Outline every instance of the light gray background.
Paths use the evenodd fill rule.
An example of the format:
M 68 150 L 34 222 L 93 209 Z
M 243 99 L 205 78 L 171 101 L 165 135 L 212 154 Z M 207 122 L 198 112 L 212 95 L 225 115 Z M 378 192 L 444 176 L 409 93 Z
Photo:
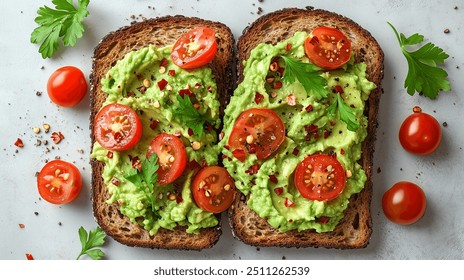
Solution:
M 299 7 L 312 6 L 329 10 L 348 16 L 370 31 L 385 51 L 385 76 L 383 82 L 384 94 L 381 101 L 375 156 L 374 189 L 372 208 L 374 230 L 369 246 L 359 250 L 261 248 L 250 247 L 234 239 L 224 218 L 223 234 L 218 244 L 211 249 L 195 252 L 157 250 L 126 247 L 109 238 L 103 249 L 107 259 L 377 259 L 464 259 L 464 222 L 463 149 L 464 141 L 463 118 L 464 4 L 463 0 L 443 1 L 400 0 L 380 1 L 279 1 L 265 0 L 211 1 L 203 0 L 193 1 L 95 0 L 90 3 L 90 16 L 85 19 L 86 31 L 75 47 L 60 50 L 53 59 L 43 60 L 38 52 L 38 46 L 29 42 L 30 34 L 36 26 L 34 20 L 38 6 L 51 5 L 51 1 L 0 1 L 0 93 L 1 97 L 0 142 L 0 259 L 25 259 L 25 253 L 31 253 L 37 259 L 74 259 L 81 249 L 77 231 L 82 224 L 87 230 L 96 226 L 92 213 L 90 198 L 89 133 L 89 96 L 75 108 L 61 108 L 50 102 L 46 92 L 46 81 L 53 70 L 66 65 L 76 65 L 89 76 L 93 49 L 107 33 L 136 20 L 153 17 L 179 14 L 220 21 L 231 27 L 236 39 L 248 24 L 258 18 L 258 7 L 263 14 L 285 7 Z M 403 87 L 407 66 L 394 35 L 387 22 L 391 22 L 402 32 L 408 35 L 418 32 L 450 54 L 446 67 L 453 90 L 433 101 L 419 96 L 409 96 Z M 40 170 L 46 160 L 58 157 L 75 163 L 81 169 L 84 179 L 83 190 L 77 200 L 70 204 L 61 206 L 52 205 L 39 199 L 34 174 Z M 436 117 L 440 123 L 446 122 L 441 146 L 433 155 L 422 157 L 409 154 L 402 149 L 397 139 L 398 130 L 402 121 L 416 105 Z M 428 198 L 428 208 L 423 219 L 411 226 L 400 226 L 387 221 L 381 209 L 381 196 L 391 185 L 400 180 L 409 180 L 422 186 Z M 52 131 L 61 131 L 66 138 L 57 145 L 51 144 L 50 134 L 34 134 L 32 128 L 49 122 Z M 23 139 L 25 147 L 18 150 L 13 144 L 18 137 Z M 49 139 L 49 146 L 35 146 L 37 139 Z M 36 96 L 37 91 L 43 92 L 41 97 Z M 20 230 L 19 223 L 26 225 Z

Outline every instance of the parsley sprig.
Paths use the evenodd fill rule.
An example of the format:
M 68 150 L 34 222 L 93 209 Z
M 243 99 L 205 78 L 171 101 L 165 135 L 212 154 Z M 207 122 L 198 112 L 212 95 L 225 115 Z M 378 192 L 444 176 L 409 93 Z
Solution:
M 155 213 L 155 208 L 154 187 L 157 182 L 158 174 L 156 173 L 159 167 L 158 162 L 158 157 L 156 153 L 153 153 L 149 158 L 145 159 L 142 163 L 141 172 L 134 168 L 129 171 L 125 177 L 129 181 L 141 189 L 145 195 L 148 201 L 150 202 L 152 211 Z
M 283 76 L 283 81 L 290 84 L 297 80 L 302 84 L 305 89 L 307 93 L 311 92 L 321 98 L 327 97 L 327 93 L 326 86 L 327 82 L 320 74 L 318 67 L 312 64 L 299 61 L 291 57 L 285 56 L 281 56 L 285 63 L 285 70 Z
M 356 116 L 353 109 L 345 103 L 343 99 L 340 94 L 337 94 L 337 98 L 327 109 L 328 113 L 333 116 L 336 114 L 337 109 L 338 107 L 339 116 L 340 120 L 346 123 L 347 127 L 347 129 L 351 131 L 355 131 L 359 128 L 359 124 L 356 119 Z
M 59 46 L 58 41 L 61 36 L 64 47 L 65 46 L 74 46 L 78 38 L 82 37 L 84 30 L 83 19 L 89 15 L 87 8 L 89 4 L 89 0 L 78 0 L 78 7 L 76 8 L 73 3 L 73 0 L 52 0 L 52 2 L 55 6 L 55 10 L 47 6 L 40 7 L 37 12 L 39 15 L 35 18 L 35 22 L 40 25 L 32 31 L 30 41 L 35 44 L 41 43 L 39 51 L 44 59 L 52 57 Z
M 408 94 L 413 95 L 417 92 L 421 93 L 425 96 L 434 99 L 438 96 L 438 91 L 451 91 L 450 83 L 447 79 L 448 75 L 446 71 L 436 65 L 439 64 L 443 64 L 445 60 L 449 57 L 442 49 L 430 42 L 426 44 L 414 51 L 409 51 L 408 47 L 414 46 L 423 42 L 424 36 L 417 33 L 407 37 L 402 33 L 399 33 L 391 23 L 387 22 L 393 30 L 399 42 L 402 52 L 406 59 L 408 64 L 408 72 L 403 86 L 407 89 Z
M 175 108 L 175 113 L 187 127 L 191 128 L 195 135 L 202 137 L 205 121 L 206 123 L 206 118 L 197 111 L 193 105 L 189 97 L 185 94 L 182 98 L 179 94 L 176 98 L 179 103 L 179 107 Z
M 95 248 L 104 245 L 106 235 L 100 227 L 97 227 L 89 232 L 89 233 L 81 226 L 78 231 L 78 232 L 82 247 L 81 251 L 76 260 L 79 260 L 81 256 L 86 255 L 95 260 L 101 259 L 105 255 L 101 249 Z

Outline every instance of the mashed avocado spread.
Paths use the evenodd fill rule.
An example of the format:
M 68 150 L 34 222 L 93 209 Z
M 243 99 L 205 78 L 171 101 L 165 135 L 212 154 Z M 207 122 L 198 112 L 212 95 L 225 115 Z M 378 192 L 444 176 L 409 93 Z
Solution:
M 366 174 L 357 162 L 361 156 L 361 144 L 366 136 L 367 119 L 363 114 L 365 103 L 371 90 L 375 88 L 375 84 L 366 79 L 366 65 L 362 63 L 355 63 L 353 58 L 341 69 L 330 71 L 320 71 L 320 75 L 327 81 L 327 97 L 322 99 L 310 92 L 306 92 L 302 84 L 297 80 L 289 84 L 285 83 L 280 87 L 269 86 L 267 79 L 271 63 L 279 56 L 286 55 L 303 62 L 310 63 L 304 52 L 304 43 L 309 34 L 299 31 L 291 38 L 275 45 L 260 44 L 252 51 L 249 58 L 244 64 L 243 80 L 235 91 L 225 111 L 224 124 L 224 137 L 219 144 L 225 157 L 223 163 L 236 182 L 236 187 L 243 193 L 249 196 L 248 205 L 271 225 L 281 231 L 314 229 L 318 232 L 332 231 L 343 217 L 343 212 L 347 208 L 350 196 L 363 190 L 366 179 Z M 251 108 L 268 108 L 274 110 L 285 124 L 286 138 L 277 151 L 267 158 L 258 160 L 255 154 L 248 154 L 244 162 L 240 162 L 227 147 L 229 136 L 238 116 L 244 111 Z M 322 153 L 335 156 L 348 174 L 344 190 L 337 198 L 327 202 L 311 200 L 302 197 L 293 182 L 293 174 L 298 164 L 306 157 L 317 153 Z M 329 114 L 328 109 L 335 101 L 338 93 L 332 91 L 338 86 L 343 89 L 343 98 L 346 104 L 353 108 L 359 127 L 354 131 L 348 130 L 346 124 L 340 120 L 339 114 Z M 259 92 L 259 101 L 255 100 Z M 292 206 L 285 202 L 292 201 Z
M 111 68 L 101 82 L 102 90 L 109 95 L 104 104 L 119 103 L 129 106 L 136 111 L 143 125 L 143 135 L 139 143 L 131 150 L 119 152 L 106 150 L 99 143 L 95 142 L 91 156 L 105 164 L 102 176 L 111 196 L 106 203 L 118 203 L 120 212 L 128 217 L 134 223 L 138 223 L 153 235 L 161 228 L 172 229 L 179 225 L 186 226 L 188 233 L 198 233 L 201 228 L 217 226 L 218 221 L 215 215 L 198 208 L 191 197 L 189 180 L 192 174 L 187 175 L 187 180 L 180 184 L 175 182 L 168 185 L 154 184 L 155 207 L 154 212 L 144 192 L 125 178 L 132 166 L 135 157 L 143 161 L 150 143 L 155 136 L 163 132 L 179 136 L 186 147 L 189 163 L 195 161 L 200 164 L 217 165 L 219 150 L 217 146 L 217 135 L 214 129 L 204 129 L 201 136 L 192 133 L 175 112 L 179 107 L 177 97 L 181 93 L 192 95 L 194 106 L 206 120 L 210 127 L 218 128 L 220 124 L 217 91 L 211 68 L 203 67 L 188 71 L 179 68 L 170 61 L 171 46 L 158 49 L 152 45 L 148 47 L 129 53 Z

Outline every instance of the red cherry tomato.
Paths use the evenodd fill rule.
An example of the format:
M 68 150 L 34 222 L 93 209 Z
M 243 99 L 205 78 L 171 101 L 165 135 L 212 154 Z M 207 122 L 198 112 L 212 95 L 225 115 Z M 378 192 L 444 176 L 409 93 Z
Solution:
M 217 44 L 215 36 L 215 31 L 206 27 L 198 27 L 191 30 L 180 37 L 174 45 L 171 55 L 171 58 L 176 65 L 185 69 L 191 69 L 200 67 L 210 62 L 214 57 L 217 50 Z
M 384 194 L 382 198 L 382 206 L 385 216 L 394 223 L 405 225 L 411 224 L 416 222 L 424 215 L 426 207 L 426 197 L 422 189 L 418 186 L 410 182 L 403 181 L 395 184 L 387 191 Z
M 47 85 L 47 91 L 50 98 L 55 104 L 65 107 L 71 107 L 76 105 L 82 100 L 86 93 L 88 88 L 86 80 L 82 71 L 74 66 L 65 66 L 54 71 L 49 78 Z
M 399 140 L 404 149 L 411 153 L 421 155 L 426 155 L 435 151 L 438 147 L 441 141 L 442 134 L 440 125 L 434 117 L 428 114 L 422 112 L 420 107 L 416 106 L 413 110 L 414 113 L 407 117 L 402 124 L 399 131 Z
M 306 54 L 311 61 L 316 65 L 322 68 L 329 70 L 335 69 L 340 67 L 350 60 L 351 54 L 351 43 L 347 37 L 339 30 L 331 27 L 316 27 L 306 40 L 304 45 Z
M 96 139 L 101 146 L 108 150 L 119 151 L 128 150 L 134 147 L 139 141 L 142 135 L 142 124 L 136 112 L 128 106 L 116 103 L 112 103 L 101 108 L 94 120 L 94 134 Z
M 39 193 L 44 200 L 54 204 L 65 204 L 74 200 L 80 193 L 82 186 L 82 178 L 80 173 L 76 166 L 68 162 L 60 160 L 54 160 L 47 163 L 38 174 L 37 181 Z
M 154 153 L 156 153 L 158 157 L 159 168 L 157 172 L 158 176 L 158 183 L 163 185 L 172 183 L 179 177 L 181 176 L 187 164 L 187 153 L 184 145 L 179 138 L 171 134 L 161 133 L 153 139 L 147 152 L 146 157 L 149 158 Z
M 306 157 L 303 161 L 302 160 L 295 170 L 294 179 L 295 184 L 302 196 L 310 200 L 329 201 L 334 199 L 343 191 L 346 181 L 346 177 L 345 172 L 338 160 L 333 157 L 323 154 L 317 154 Z
M 255 153 L 258 159 L 262 159 L 266 158 L 279 148 L 285 138 L 285 128 L 284 124 L 278 115 L 273 110 L 258 108 L 254 108 L 245 111 L 238 117 L 230 135 L 228 143 L 233 153 L 239 153 L 243 156 L 238 159 L 244 161 L 244 154 L 245 150 L 249 154 Z
M 231 177 L 225 168 L 216 166 L 209 166 L 201 169 L 194 178 L 192 185 L 192 191 L 194 200 L 199 207 L 206 211 L 214 213 L 219 213 L 224 211 L 230 207 L 233 202 L 236 192 L 234 180 Z

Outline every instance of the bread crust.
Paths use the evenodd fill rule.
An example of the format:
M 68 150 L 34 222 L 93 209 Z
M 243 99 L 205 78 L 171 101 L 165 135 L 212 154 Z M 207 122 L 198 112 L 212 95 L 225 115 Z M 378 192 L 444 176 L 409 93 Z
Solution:
M 145 47 L 151 44 L 160 47 L 173 44 L 184 33 L 197 26 L 206 26 L 215 30 L 218 47 L 218 52 L 210 64 L 217 84 L 218 93 L 220 100 L 222 114 L 227 99 L 231 95 L 234 85 L 233 64 L 235 56 L 234 47 L 235 40 L 230 29 L 222 23 L 205 20 L 193 17 L 175 16 L 166 16 L 132 24 L 106 35 L 95 49 L 92 60 L 92 72 L 90 76 L 90 102 L 91 106 L 90 121 L 91 138 L 92 148 L 95 141 L 93 130 L 93 122 L 97 113 L 106 99 L 107 94 L 102 91 L 100 81 L 113 66 L 129 52 Z M 209 248 L 216 244 L 222 232 L 221 225 L 211 228 L 200 229 L 200 234 L 189 234 L 185 232 L 185 227 L 178 226 L 174 230 L 160 229 L 156 235 L 152 236 L 140 226 L 131 222 L 128 218 L 120 213 L 117 204 L 109 204 L 105 202 L 110 196 L 102 178 L 104 163 L 91 159 L 92 174 L 91 179 L 92 205 L 95 218 L 100 227 L 111 237 L 121 243 L 130 246 L 170 249 L 199 250 Z
M 337 28 L 343 31 L 351 41 L 356 62 L 364 61 L 367 65 L 367 75 L 369 80 L 377 85 L 376 89 L 372 91 L 366 104 L 366 109 L 364 113 L 368 117 L 367 137 L 362 145 L 362 156 L 360 163 L 367 174 L 367 181 L 363 190 L 350 198 L 350 203 L 344 214 L 344 216 L 333 232 L 317 233 L 311 230 L 301 231 L 294 230 L 282 233 L 277 229 L 273 228 L 246 205 L 247 197 L 239 194 L 229 210 L 229 222 L 233 230 L 234 237 L 250 245 L 256 246 L 307 247 L 320 247 L 346 249 L 351 248 L 362 248 L 367 246 L 372 232 L 372 224 L 370 207 L 372 194 L 372 180 L 373 158 L 377 119 L 380 97 L 382 93 L 381 82 L 384 74 L 383 69 L 383 62 L 384 56 L 381 47 L 370 33 L 352 20 L 336 13 L 318 9 L 307 9 L 287 8 L 262 16 L 244 30 L 237 43 L 237 66 L 238 82 L 243 81 L 243 72 L 244 66 L 241 62 L 247 60 L 251 51 L 260 43 L 276 44 L 289 38 L 297 31 L 305 31 L 309 33 L 317 26 L 328 26 Z

